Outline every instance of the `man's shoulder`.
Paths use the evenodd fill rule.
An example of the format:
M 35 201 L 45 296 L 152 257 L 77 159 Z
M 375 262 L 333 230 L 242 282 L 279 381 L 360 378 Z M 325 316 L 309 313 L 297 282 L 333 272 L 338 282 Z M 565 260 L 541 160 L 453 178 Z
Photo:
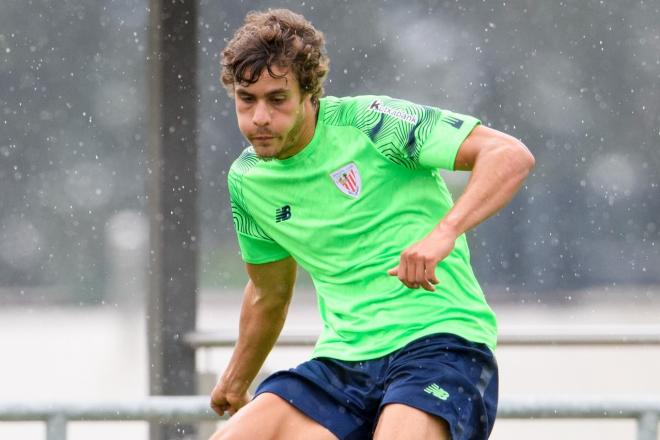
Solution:
M 339 107 L 360 109 L 359 108 L 367 109 L 372 102 L 379 99 L 390 99 L 386 96 L 370 95 L 359 95 L 355 96 L 344 96 L 340 97 L 334 96 L 326 96 L 320 99 L 325 102 L 327 108 Z
M 324 124 L 331 126 L 360 126 L 372 119 L 368 116 L 376 117 L 379 103 L 386 99 L 391 99 L 387 96 L 367 95 L 361 95 L 357 96 L 347 96 L 341 97 L 329 96 L 322 98 L 325 110 L 324 113 Z
M 239 178 L 245 175 L 259 163 L 260 161 L 254 150 L 252 146 L 247 146 L 241 153 L 233 162 L 229 170 L 228 175 L 231 181 L 232 178 Z
M 375 99 L 382 98 L 382 96 L 372 95 L 358 95 L 354 96 L 325 96 L 320 99 L 326 102 L 327 105 L 337 105 L 350 106 L 362 104 L 371 101 Z

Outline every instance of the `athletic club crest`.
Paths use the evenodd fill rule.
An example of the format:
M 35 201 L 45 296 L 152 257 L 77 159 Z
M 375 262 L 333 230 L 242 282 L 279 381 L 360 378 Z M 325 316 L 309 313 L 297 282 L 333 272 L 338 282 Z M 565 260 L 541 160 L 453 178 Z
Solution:
M 361 189 L 361 178 L 357 166 L 352 162 L 332 173 L 331 172 L 331 177 L 338 188 L 344 193 L 352 197 L 357 198 L 359 197 Z

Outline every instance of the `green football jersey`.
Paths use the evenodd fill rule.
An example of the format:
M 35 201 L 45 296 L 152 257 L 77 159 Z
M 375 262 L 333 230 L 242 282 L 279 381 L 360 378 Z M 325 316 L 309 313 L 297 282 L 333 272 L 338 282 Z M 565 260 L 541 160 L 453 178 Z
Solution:
M 233 164 L 228 176 L 234 223 L 243 260 L 255 264 L 272 262 L 291 256 L 309 273 L 315 286 L 323 328 L 313 353 L 313 357 L 329 357 L 344 360 L 365 360 L 383 356 L 418 338 L 434 333 L 447 332 L 495 348 L 497 327 L 495 318 L 472 271 L 465 235 L 459 237 L 451 254 L 437 265 L 436 274 L 439 281 L 435 292 L 408 288 L 386 271 L 398 265 L 401 251 L 427 235 L 452 207 L 452 199 L 438 168 L 452 169 L 458 148 L 479 121 L 472 117 L 382 96 L 343 97 L 327 97 L 320 100 L 318 119 L 313 139 L 302 151 L 284 160 L 261 160 L 249 146 Z

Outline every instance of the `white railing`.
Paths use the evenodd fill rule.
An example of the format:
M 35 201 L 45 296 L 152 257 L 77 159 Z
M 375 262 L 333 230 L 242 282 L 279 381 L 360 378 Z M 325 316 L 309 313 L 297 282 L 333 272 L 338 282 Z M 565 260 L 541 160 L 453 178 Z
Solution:
M 137 420 L 157 422 L 184 423 L 221 420 L 208 406 L 208 396 L 157 396 L 134 401 L 109 401 L 74 403 L 61 402 L 49 404 L 21 402 L 0 402 L 0 421 L 41 421 L 46 423 L 46 440 L 66 440 L 67 422 L 72 421 L 133 421 Z M 658 440 L 658 424 L 660 417 L 660 396 L 598 396 L 582 397 L 511 397 L 502 399 L 498 409 L 498 419 L 632 419 L 636 421 L 637 429 L 636 440 Z M 499 346 L 554 346 L 577 345 L 593 346 L 606 345 L 660 345 L 660 326 L 594 326 L 522 327 L 502 328 L 498 341 Z M 184 336 L 185 342 L 196 349 L 234 346 L 236 338 L 235 334 L 216 332 L 196 332 Z M 279 347 L 309 347 L 314 345 L 317 336 L 311 332 L 294 334 L 282 334 L 278 341 Z
M 556 346 L 579 345 L 599 346 L 608 345 L 660 345 L 660 325 L 588 325 L 570 326 L 562 325 L 560 326 L 514 326 L 502 327 L 499 332 L 498 341 L 498 346 Z M 188 333 L 184 338 L 185 342 L 194 348 L 231 347 L 235 344 L 237 334 L 233 332 L 208 331 Z M 294 347 L 309 347 L 314 345 L 318 335 L 312 331 L 304 330 L 296 333 L 282 333 L 277 342 L 277 346 Z
M 209 409 L 209 399 L 205 396 L 161 396 L 132 401 L 108 401 L 77 403 L 30 404 L 23 402 L 0 402 L 0 421 L 42 421 L 46 423 L 46 440 L 67 440 L 67 422 L 72 421 L 133 421 L 138 420 L 173 423 L 188 423 L 202 421 L 217 421 L 221 419 Z M 636 419 L 637 429 L 636 440 L 658 440 L 658 424 L 660 413 L 660 397 L 640 396 L 614 397 L 595 396 L 591 397 L 560 397 L 546 398 L 512 397 L 502 399 L 498 411 L 498 419 Z

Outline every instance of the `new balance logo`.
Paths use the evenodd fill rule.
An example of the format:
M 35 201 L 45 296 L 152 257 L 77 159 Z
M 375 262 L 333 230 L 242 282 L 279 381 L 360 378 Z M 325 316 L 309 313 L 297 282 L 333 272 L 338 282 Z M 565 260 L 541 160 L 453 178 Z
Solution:
M 424 391 L 443 401 L 448 399 L 449 397 L 449 393 L 443 389 L 438 386 L 437 384 L 433 383 L 425 388 Z
M 452 126 L 457 129 L 460 129 L 464 121 L 460 119 L 450 116 L 446 116 L 441 120 L 444 122 Z
M 276 213 L 275 218 L 276 222 L 280 222 L 285 221 L 291 218 L 291 209 L 290 205 L 286 205 L 284 206 L 276 209 Z

